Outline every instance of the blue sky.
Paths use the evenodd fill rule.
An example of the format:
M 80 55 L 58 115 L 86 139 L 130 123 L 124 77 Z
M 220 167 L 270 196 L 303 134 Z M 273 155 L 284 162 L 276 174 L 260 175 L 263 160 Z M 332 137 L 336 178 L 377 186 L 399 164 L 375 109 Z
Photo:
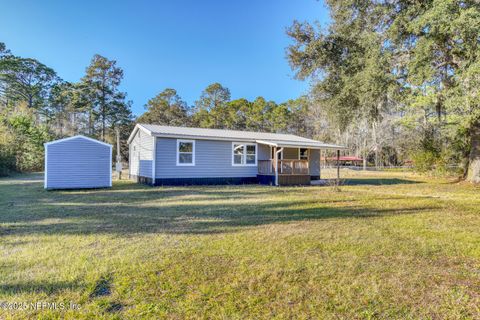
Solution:
M 133 102 L 134 114 L 141 114 L 148 99 L 168 87 L 175 88 L 184 100 L 191 105 L 209 83 L 219 82 L 230 89 L 233 99 L 241 97 L 252 99 L 263 95 L 266 99 L 282 102 L 307 92 L 309 84 L 294 79 L 285 56 L 285 49 L 290 42 L 284 31 L 294 20 L 318 21 L 324 26 L 328 21 L 328 13 L 321 0 L 294 0 L 197 1 L 191 0 L 161 1 L 13 1 L 0 0 L 0 40 L 17 55 L 35 58 L 56 70 L 60 77 L 68 81 L 78 81 L 82 76 L 93 55 L 97 53 L 116 60 L 125 73 L 122 88 Z

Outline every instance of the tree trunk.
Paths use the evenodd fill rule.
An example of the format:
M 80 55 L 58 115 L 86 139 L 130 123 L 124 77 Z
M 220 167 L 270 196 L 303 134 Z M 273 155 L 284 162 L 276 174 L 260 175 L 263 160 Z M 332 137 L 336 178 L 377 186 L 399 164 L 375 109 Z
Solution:
M 90 108 L 89 112 L 88 121 L 88 132 L 90 136 L 93 134 L 93 116 L 92 112 L 93 112 Z
M 103 111 L 102 120 L 102 126 L 101 137 L 102 141 L 105 141 L 105 129 L 106 125 L 105 120 L 105 114 Z
M 375 169 L 378 170 L 379 163 L 378 148 L 377 138 L 377 134 L 376 125 L 377 127 L 376 121 L 373 121 L 372 126 L 372 134 L 374 146 L 375 157 L 374 162 L 375 160 Z
M 71 122 L 71 131 L 73 131 L 73 135 L 76 135 L 77 133 L 77 128 L 76 113 L 74 112 L 72 113 Z
M 473 183 L 480 183 L 480 121 L 476 121 L 472 126 L 470 131 L 471 145 L 469 160 L 469 164 L 467 176 L 467 180 Z
M 367 138 L 365 135 L 363 145 L 363 170 L 366 171 L 367 167 L 367 159 L 368 155 L 367 144 Z

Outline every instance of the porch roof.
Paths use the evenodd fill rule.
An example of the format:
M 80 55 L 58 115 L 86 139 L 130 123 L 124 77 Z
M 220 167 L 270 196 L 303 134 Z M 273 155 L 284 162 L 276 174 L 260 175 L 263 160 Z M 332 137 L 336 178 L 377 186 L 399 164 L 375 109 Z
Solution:
M 313 140 L 307 141 L 298 141 L 292 142 L 293 141 L 272 140 L 255 140 L 259 144 L 263 144 L 275 147 L 296 148 L 322 149 L 326 149 L 343 150 L 348 148 L 343 146 L 331 144 L 328 144 L 321 142 Z

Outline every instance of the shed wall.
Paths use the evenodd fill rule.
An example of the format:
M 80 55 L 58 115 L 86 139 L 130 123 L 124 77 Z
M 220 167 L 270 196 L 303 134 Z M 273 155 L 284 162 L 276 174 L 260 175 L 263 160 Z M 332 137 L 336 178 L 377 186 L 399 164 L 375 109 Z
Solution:
M 45 187 L 48 189 L 63 189 L 94 188 L 107 187 L 111 186 L 111 149 L 109 146 L 91 141 L 80 137 L 77 138 L 52 144 L 46 145 L 46 180 Z

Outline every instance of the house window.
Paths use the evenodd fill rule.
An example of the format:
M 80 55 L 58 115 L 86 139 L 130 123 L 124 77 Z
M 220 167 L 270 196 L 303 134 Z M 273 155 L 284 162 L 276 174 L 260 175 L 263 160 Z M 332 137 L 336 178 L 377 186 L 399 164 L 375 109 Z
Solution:
M 191 166 L 195 165 L 195 141 L 193 140 L 177 140 L 177 166 Z
M 308 160 L 308 149 L 306 148 L 299 148 L 299 160 Z
M 257 156 L 256 152 L 257 148 L 256 144 L 240 143 L 232 143 L 232 165 L 237 166 L 257 166 Z

